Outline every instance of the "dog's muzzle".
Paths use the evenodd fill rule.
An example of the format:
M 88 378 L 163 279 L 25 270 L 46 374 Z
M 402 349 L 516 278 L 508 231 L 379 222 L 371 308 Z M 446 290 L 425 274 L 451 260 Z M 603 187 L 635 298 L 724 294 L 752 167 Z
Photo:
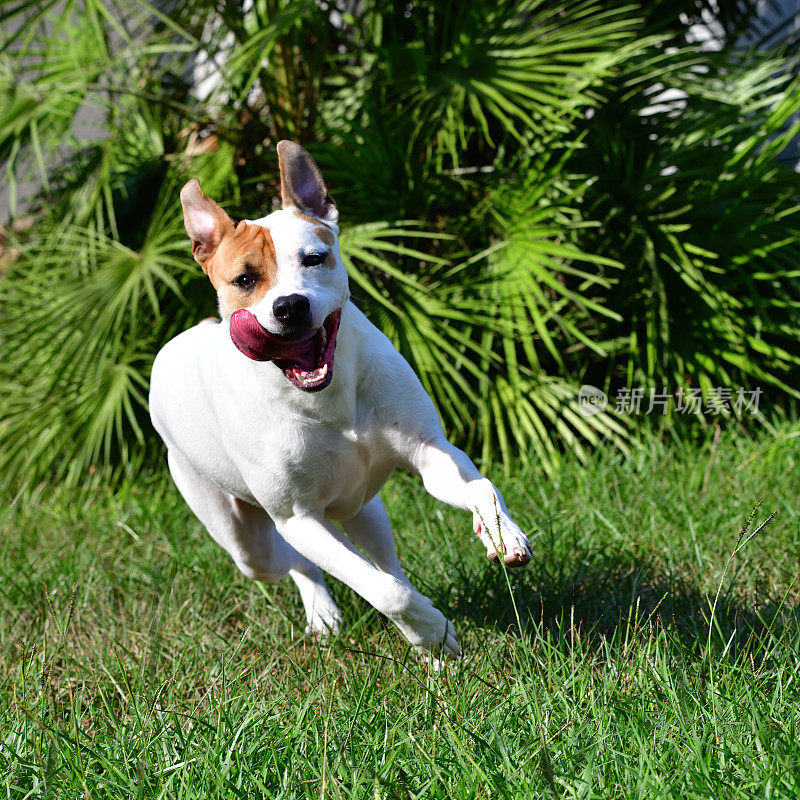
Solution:
M 253 314 L 246 309 L 239 309 L 232 314 L 230 321 L 230 334 L 235 347 L 247 357 L 257 361 L 273 361 L 284 373 L 286 377 L 294 386 L 305 391 L 320 391 L 329 385 L 333 376 L 333 363 L 337 336 L 341 318 L 341 308 L 335 311 L 326 318 L 321 328 L 308 331 L 307 335 L 289 338 L 273 334 L 261 325 Z

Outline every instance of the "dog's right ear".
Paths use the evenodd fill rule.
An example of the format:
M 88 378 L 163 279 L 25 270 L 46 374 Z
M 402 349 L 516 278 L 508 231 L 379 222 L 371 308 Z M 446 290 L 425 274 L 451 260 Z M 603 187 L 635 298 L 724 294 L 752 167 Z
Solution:
M 325 181 L 319 168 L 310 155 L 298 144 L 289 140 L 280 140 L 277 145 L 281 186 L 282 204 L 284 208 L 294 207 L 326 222 L 336 224 L 338 220 L 338 212 L 335 203 L 329 194 Z
M 205 269 L 205 263 L 215 251 L 228 227 L 233 227 L 232 221 L 217 203 L 204 194 L 197 179 L 192 179 L 181 190 L 180 197 L 183 209 L 185 228 L 191 240 L 192 253 L 199 264 Z

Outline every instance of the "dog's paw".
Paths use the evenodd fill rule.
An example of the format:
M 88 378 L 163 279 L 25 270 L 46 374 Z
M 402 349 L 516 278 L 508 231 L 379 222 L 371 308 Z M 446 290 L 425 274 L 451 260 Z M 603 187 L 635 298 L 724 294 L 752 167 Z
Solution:
M 341 612 L 335 604 L 320 603 L 315 605 L 311 613 L 305 632 L 316 638 L 324 641 L 339 634 L 343 620 Z
M 454 625 L 439 610 L 434 607 L 431 600 L 417 592 L 414 597 L 393 620 L 405 637 L 424 658 L 437 658 L 444 657 L 457 659 L 461 657 L 461 650 L 456 637 Z
M 476 535 L 486 547 L 488 560 L 499 563 L 501 551 L 504 563 L 508 567 L 520 567 L 529 563 L 532 557 L 532 550 L 528 539 L 517 525 L 504 513 L 499 514 L 492 510 L 493 517 L 485 519 L 476 512 L 473 517 L 473 529 Z

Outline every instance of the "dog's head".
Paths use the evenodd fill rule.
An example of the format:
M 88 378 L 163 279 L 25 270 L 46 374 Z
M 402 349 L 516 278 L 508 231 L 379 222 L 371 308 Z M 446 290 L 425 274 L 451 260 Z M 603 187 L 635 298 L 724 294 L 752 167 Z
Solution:
M 193 254 L 217 290 L 221 316 L 230 323 L 231 338 L 239 350 L 256 361 L 274 361 L 293 385 L 306 391 L 319 391 L 329 385 L 333 374 L 333 360 L 342 308 L 349 298 L 347 274 L 340 257 L 338 242 L 338 213 L 318 167 L 305 150 L 293 141 L 280 141 L 277 146 L 281 181 L 282 209 L 256 221 L 244 220 L 235 225 L 219 205 L 203 193 L 197 180 L 190 180 L 181 191 L 185 226 L 191 240 Z

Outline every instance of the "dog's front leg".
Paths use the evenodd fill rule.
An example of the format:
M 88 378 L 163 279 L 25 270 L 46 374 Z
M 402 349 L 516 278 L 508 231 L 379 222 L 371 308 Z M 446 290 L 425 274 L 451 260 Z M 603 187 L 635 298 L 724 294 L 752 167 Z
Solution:
M 452 623 L 433 605 L 431 600 L 417 591 L 403 575 L 394 575 L 376 568 L 356 549 L 336 527 L 323 517 L 312 515 L 298 515 L 282 520 L 275 520 L 280 533 L 292 547 L 323 570 L 349 586 L 378 610 L 393 621 L 413 646 L 422 653 L 441 653 L 454 657 L 460 656 L 460 650 Z
M 411 460 L 411 466 L 420 475 L 427 491 L 436 498 L 450 505 L 473 512 L 473 530 L 487 549 L 487 556 L 496 562 L 502 552 L 505 565 L 512 567 L 523 566 L 531 560 L 531 549 L 528 539 L 508 514 L 502 495 L 492 483 L 480 473 L 466 454 L 452 445 L 442 436 L 419 444 Z

